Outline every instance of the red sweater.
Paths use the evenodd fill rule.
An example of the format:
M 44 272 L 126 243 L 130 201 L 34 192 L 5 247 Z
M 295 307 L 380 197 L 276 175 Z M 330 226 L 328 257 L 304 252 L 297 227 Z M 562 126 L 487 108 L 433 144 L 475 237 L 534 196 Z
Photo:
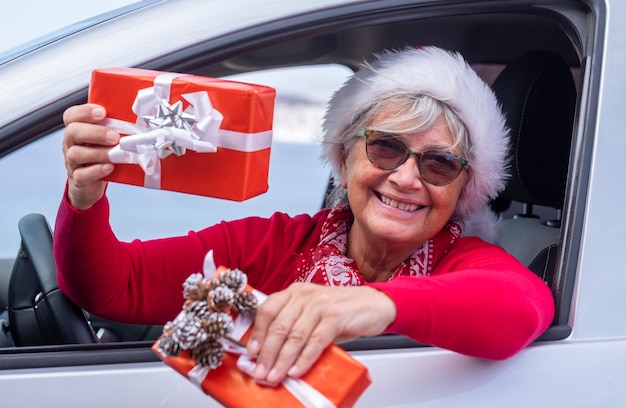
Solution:
M 243 270 L 248 276 L 250 285 L 268 294 L 289 286 L 296 279 L 295 254 L 305 252 L 317 245 L 327 211 L 321 211 L 313 216 L 303 215 L 292 217 L 278 212 L 269 218 L 252 217 L 232 222 L 224 222 L 197 232 L 190 232 L 185 236 L 146 241 L 120 242 L 112 232 L 109 222 L 109 206 L 106 196 L 87 211 L 76 210 L 65 200 L 61 203 L 54 232 L 54 251 L 60 288 L 77 304 L 96 315 L 116 321 L 149 324 L 163 324 L 177 315 L 183 302 L 182 283 L 190 274 L 201 271 L 204 255 L 212 248 L 216 264 Z M 457 240 L 428 277 L 400 277 L 388 282 L 368 284 L 387 294 L 397 305 L 397 318 L 385 332 L 405 335 L 423 343 L 430 344 L 473 356 L 490 359 L 502 359 L 513 355 L 538 337 L 552 323 L 554 305 L 550 290 L 544 282 L 502 249 L 474 237 L 465 237 Z

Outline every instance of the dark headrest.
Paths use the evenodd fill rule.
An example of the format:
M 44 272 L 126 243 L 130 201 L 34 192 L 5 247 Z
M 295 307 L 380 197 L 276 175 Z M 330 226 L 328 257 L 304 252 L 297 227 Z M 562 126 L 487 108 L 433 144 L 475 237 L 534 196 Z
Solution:
M 507 125 L 511 130 L 510 163 L 511 177 L 506 188 L 501 197 L 518 202 L 562 208 L 567 176 L 569 154 L 576 100 L 575 84 L 570 69 L 563 59 L 553 53 L 545 51 L 534 51 L 525 54 L 507 65 L 494 82 L 493 88 L 507 118 Z

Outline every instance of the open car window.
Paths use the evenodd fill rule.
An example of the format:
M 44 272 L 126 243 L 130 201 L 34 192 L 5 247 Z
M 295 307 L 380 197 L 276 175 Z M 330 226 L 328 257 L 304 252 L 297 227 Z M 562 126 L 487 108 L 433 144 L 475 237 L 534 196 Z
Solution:
M 272 86 L 277 90 L 269 176 L 269 189 L 267 193 L 239 202 L 144 188 L 111 182 L 106 193 L 111 203 L 110 219 L 113 230 L 121 240 L 146 239 L 183 235 L 192 230 L 198 230 L 226 220 L 232 220 L 250 216 L 268 216 L 277 211 L 294 215 L 302 213 L 314 214 L 323 204 L 331 170 L 320 159 L 321 124 L 327 100 L 351 72 L 348 68 L 335 64 L 306 67 L 292 67 L 224 77 L 233 80 Z M 0 174 L 13 176 L 0 178 L 0 190 L 10 198 L 0 213 L 0 225 L 7 225 L 6 232 L 0 236 L 0 305 L 3 310 L 8 304 L 8 289 L 12 263 L 20 248 L 20 237 L 17 227 L 19 221 L 24 215 L 34 213 L 43 214 L 53 229 L 57 209 L 64 190 L 66 174 L 63 162 L 61 128 L 0 160 Z M 91 320 L 97 335 L 102 342 L 148 340 L 158 335 L 158 328 L 117 324 L 92 316 Z M 209 177 L 221 177 L 216 173 Z
M 326 102 L 332 92 L 341 85 L 350 72 L 347 68 L 336 65 L 301 68 L 290 68 L 233 76 L 224 78 L 271 86 L 277 89 L 268 192 L 245 201 L 238 202 L 143 188 L 110 182 L 107 193 L 111 204 L 111 223 L 118 237 L 123 240 L 155 238 L 186 234 L 190 230 L 197 230 L 225 220 L 231 220 L 253 215 L 268 216 L 277 210 L 291 215 L 316 212 L 322 206 L 330 171 L 319 159 L 322 120 Z M 19 247 L 19 235 L 15 227 L 20 217 L 33 212 L 44 214 L 53 227 L 57 207 L 62 196 L 66 177 L 62 153 L 62 131 L 58 130 L 0 160 L 0 173 L 13 176 L 0 178 L 0 189 L 11 198 L 0 214 L 0 225 L 12 226 L 0 238 L 0 258 L 8 259 L 14 257 Z

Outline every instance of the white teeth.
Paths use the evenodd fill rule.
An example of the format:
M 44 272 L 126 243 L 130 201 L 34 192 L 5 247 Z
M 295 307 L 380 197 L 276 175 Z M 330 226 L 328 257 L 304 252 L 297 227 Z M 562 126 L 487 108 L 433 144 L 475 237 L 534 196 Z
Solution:
M 412 204 L 399 202 L 383 195 L 380 195 L 381 201 L 387 205 L 406 211 L 416 211 L 420 206 Z

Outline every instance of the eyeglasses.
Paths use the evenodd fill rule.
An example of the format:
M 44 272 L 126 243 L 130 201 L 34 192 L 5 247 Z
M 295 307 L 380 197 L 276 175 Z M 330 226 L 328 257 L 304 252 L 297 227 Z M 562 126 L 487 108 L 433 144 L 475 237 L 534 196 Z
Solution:
M 456 179 L 464 168 L 468 167 L 469 163 L 467 159 L 455 155 L 447 151 L 439 149 L 428 150 L 423 152 L 415 152 L 410 150 L 396 135 L 372 130 L 361 130 L 356 135 L 366 137 L 366 154 L 370 162 L 377 167 L 386 170 L 394 170 L 403 164 L 411 156 L 415 156 L 421 177 L 427 182 L 433 185 L 440 186 L 447 185 Z

